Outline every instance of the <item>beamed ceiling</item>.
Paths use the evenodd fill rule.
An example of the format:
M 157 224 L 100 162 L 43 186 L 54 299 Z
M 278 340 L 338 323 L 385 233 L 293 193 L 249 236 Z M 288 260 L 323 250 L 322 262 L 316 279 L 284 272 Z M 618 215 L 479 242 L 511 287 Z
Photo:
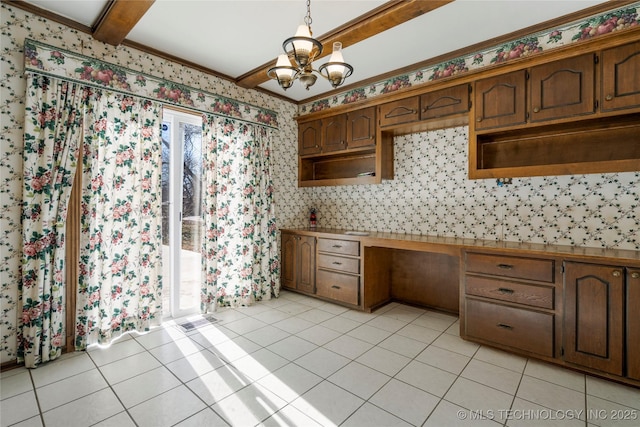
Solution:
M 300 0 L 1 0 L 7 3 L 91 34 L 96 39 L 114 46 L 123 45 L 139 49 L 232 81 L 241 87 L 254 88 L 299 103 L 326 96 L 334 91 L 326 80 L 320 78 L 308 92 L 297 82 L 286 92 L 265 74 L 282 50 L 282 42 L 293 35 L 306 14 L 306 1 Z M 311 11 L 313 36 L 324 44 L 324 58 L 318 59 L 316 67 L 327 61 L 334 41 L 342 41 L 345 60 L 354 67 L 354 73 L 339 90 L 362 86 L 400 73 L 514 39 L 521 36 L 627 4 L 634 1 L 570 0 L 391 0 L 312 0 Z

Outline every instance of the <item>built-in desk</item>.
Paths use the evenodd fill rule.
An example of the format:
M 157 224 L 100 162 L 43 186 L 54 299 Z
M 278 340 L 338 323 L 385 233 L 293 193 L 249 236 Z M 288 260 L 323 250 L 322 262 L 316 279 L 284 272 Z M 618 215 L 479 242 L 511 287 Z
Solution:
M 284 229 L 282 233 L 282 285 L 287 288 L 363 311 L 372 311 L 393 300 L 458 314 L 460 319 L 460 336 L 465 339 L 580 370 L 640 387 L 640 255 L 640 251 L 588 248 L 459 238 L 372 232 L 359 235 L 336 229 Z

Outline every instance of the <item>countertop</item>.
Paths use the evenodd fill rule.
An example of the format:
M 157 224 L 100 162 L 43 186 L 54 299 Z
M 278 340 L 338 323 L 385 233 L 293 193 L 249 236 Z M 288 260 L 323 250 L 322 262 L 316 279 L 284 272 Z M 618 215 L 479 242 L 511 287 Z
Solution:
M 323 228 L 318 228 L 314 230 L 307 228 L 284 228 L 280 232 L 290 232 L 305 235 L 312 235 L 317 237 L 360 241 L 363 247 L 382 247 L 430 252 L 447 253 L 453 255 L 460 255 L 463 250 L 467 251 L 477 249 L 513 252 L 531 253 L 549 256 L 558 256 L 570 258 L 587 258 L 591 261 L 608 263 L 622 264 L 632 267 L 640 267 L 640 251 L 620 249 L 584 247 L 564 245 L 549 245 L 537 243 L 528 243 L 438 236 L 354 230 Z M 367 235 L 360 235 L 348 234 L 353 231 L 360 233 L 367 233 Z

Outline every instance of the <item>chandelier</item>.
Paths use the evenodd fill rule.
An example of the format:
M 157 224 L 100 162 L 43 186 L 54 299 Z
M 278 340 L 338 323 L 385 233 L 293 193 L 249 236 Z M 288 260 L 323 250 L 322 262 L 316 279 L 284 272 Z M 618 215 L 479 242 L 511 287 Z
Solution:
M 270 78 L 276 79 L 281 87 L 285 90 L 292 86 L 293 82 L 298 78 L 307 90 L 317 81 L 316 73 L 328 80 L 335 89 L 344 83 L 345 79 L 353 73 L 353 67 L 343 61 L 342 44 L 338 42 L 333 43 L 333 51 L 328 62 L 320 66 L 317 70 L 313 68 L 313 61 L 323 52 L 323 45 L 317 40 L 312 37 L 311 26 L 312 20 L 310 12 L 310 0 L 307 0 L 307 13 L 304 19 L 304 24 L 299 26 L 295 35 L 286 39 L 283 43 L 284 54 L 279 54 L 275 67 L 270 68 L 267 73 Z

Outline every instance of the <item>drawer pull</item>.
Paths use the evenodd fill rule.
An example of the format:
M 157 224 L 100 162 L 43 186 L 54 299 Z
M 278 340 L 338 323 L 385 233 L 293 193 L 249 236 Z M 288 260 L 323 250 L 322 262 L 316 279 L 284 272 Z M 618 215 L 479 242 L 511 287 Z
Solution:
M 497 326 L 503 329 L 512 330 L 513 330 L 513 327 L 509 325 L 501 323 L 498 323 Z
M 616 271 L 618 270 L 614 271 L 613 271 L 612 275 L 615 277 L 620 277 L 621 275 L 620 271 Z
M 507 264 L 498 264 L 497 267 L 501 269 L 508 270 L 509 270 L 513 269 L 513 265 Z
M 342 263 L 340 262 L 334 262 L 331 264 L 336 265 L 342 265 Z
M 335 289 L 341 289 L 341 287 L 336 285 L 333 285 L 332 288 Z
M 634 273 L 631 273 L 631 278 L 636 279 L 640 278 L 640 273 L 636 272 L 632 272 Z
M 498 291 L 504 294 L 513 294 L 514 292 L 514 290 L 512 289 L 501 287 L 497 289 L 499 290 Z
M 338 249 L 343 247 L 340 245 L 336 245 L 338 244 L 334 245 L 331 247 L 336 248 Z

